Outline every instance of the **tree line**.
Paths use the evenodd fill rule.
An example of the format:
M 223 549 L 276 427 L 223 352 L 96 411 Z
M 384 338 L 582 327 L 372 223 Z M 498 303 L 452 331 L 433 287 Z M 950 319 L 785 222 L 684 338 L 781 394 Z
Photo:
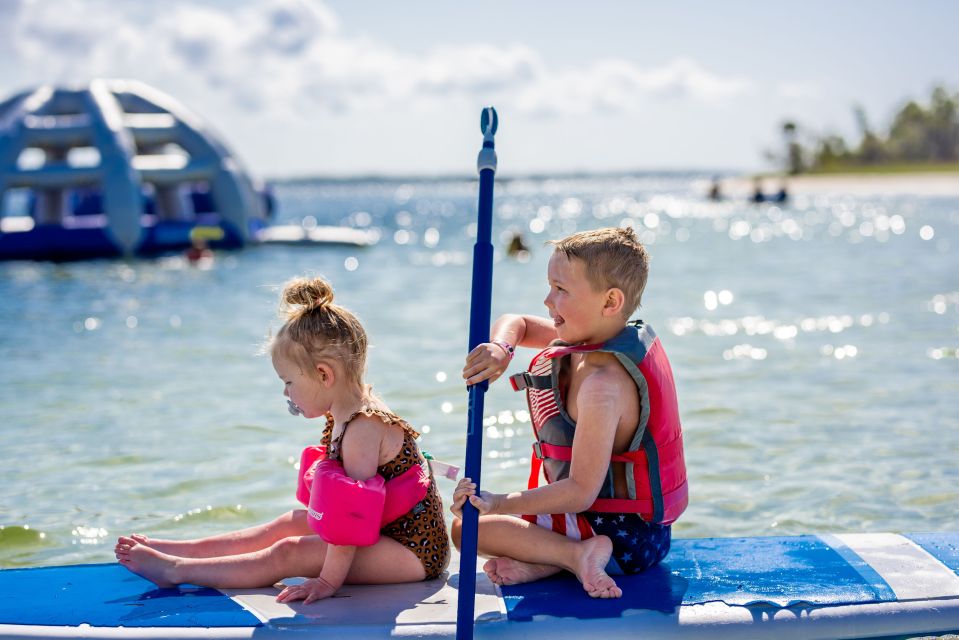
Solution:
M 959 93 L 952 95 L 941 85 L 932 90 L 928 103 L 924 104 L 911 100 L 900 109 L 886 132 L 877 131 L 871 126 L 862 107 L 854 107 L 854 114 L 859 131 L 859 140 L 850 144 L 840 135 L 832 134 L 817 136 L 805 132 L 797 122 L 791 120 L 783 123 L 781 128 L 784 144 L 783 154 L 767 153 L 767 157 L 781 164 L 789 174 L 863 169 L 893 165 L 926 165 L 959 163 Z

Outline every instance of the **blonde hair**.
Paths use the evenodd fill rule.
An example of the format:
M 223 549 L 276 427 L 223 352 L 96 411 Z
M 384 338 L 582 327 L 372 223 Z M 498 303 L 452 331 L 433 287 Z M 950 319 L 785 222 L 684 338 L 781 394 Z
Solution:
M 286 320 L 270 344 L 270 354 L 279 353 L 300 365 L 304 370 L 315 374 L 315 364 L 323 360 L 331 360 L 340 363 L 349 380 L 361 385 L 365 369 L 368 341 L 366 333 L 358 318 L 346 308 L 333 303 L 334 291 L 330 283 L 321 277 L 309 278 L 302 277 L 290 280 L 285 284 L 281 296 L 280 315 Z
M 640 306 L 642 295 L 648 279 L 649 257 L 645 248 L 636 236 L 632 228 L 603 228 L 574 234 L 560 240 L 550 241 L 546 243 L 554 246 L 556 251 L 564 253 L 569 260 L 575 258 L 584 262 L 586 276 L 595 291 L 601 291 L 611 288 L 619 288 L 624 294 L 623 315 L 627 318 Z

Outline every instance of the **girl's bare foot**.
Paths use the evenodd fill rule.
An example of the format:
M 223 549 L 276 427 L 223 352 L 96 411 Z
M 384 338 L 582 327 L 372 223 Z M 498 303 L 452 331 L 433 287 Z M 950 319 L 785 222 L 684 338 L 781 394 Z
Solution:
M 187 540 L 183 541 L 152 538 L 142 534 L 131 534 L 129 538 L 141 544 L 168 555 L 181 557 L 202 558 L 208 556 L 201 547 L 195 542 Z
M 604 571 L 612 553 L 612 543 L 610 539 L 602 534 L 583 541 L 578 545 L 578 552 L 575 564 L 575 574 L 582 584 L 584 589 L 592 598 L 618 598 L 622 596 L 622 591 L 611 577 Z
M 541 579 L 559 572 L 561 568 L 556 566 L 523 562 L 509 557 L 499 557 L 488 560 L 483 568 L 492 583 L 499 585 L 510 585 L 527 583 Z
M 166 554 L 148 546 L 131 537 L 122 536 L 118 540 L 115 550 L 115 554 L 121 565 L 152 582 L 161 588 L 174 587 L 178 582 L 175 576 L 177 558 Z

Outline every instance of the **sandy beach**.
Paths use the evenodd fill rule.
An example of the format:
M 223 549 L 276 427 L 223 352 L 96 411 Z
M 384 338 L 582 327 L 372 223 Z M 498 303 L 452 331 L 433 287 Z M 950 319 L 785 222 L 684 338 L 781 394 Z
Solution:
M 792 195 L 846 193 L 853 195 L 910 195 L 933 196 L 959 196 L 959 173 L 943 172 L 908 174 L 849 174 L 827 175 L 804 175 L 787 178 L 787 188 Z M 722 180 L 721 184 L 723 195 L 729 197 L 750 197 L 755 186 L 751 176 L 742 176 Z M 779 178 L 763 178 L 762 182 L 764 193 L 776 192 L 783 180 Z M 710 184 L 704 180 L 702 187 L 704 191 L 708 190 Z

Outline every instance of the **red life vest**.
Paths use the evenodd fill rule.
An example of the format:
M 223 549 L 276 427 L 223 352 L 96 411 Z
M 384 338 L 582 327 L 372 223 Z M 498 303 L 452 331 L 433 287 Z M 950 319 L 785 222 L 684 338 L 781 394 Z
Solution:
M 628 498 L 615 498 L 611 466 L 596 501 L 587 510 L 596 512 L 637 513 L 648 522 L 670 524 L 678 518 L 688 505 L 688 490 L 676 391 L 671 368 L 660 341 L 650 327 L 640 320 L 627 325 L 621 333 L 603 344 L 548 347 L 534 357 L 527 371 L 510 377 L 514 390 L 526 390 L 535 440 L 533 448 L 529 489 L 538 486 L 541 466 L 548 483 L 568 477 L 572 455 L 572 443 L 576 424 L 567 413 L 559 378 L 562 359 L 574 353 L 608 352 L 613 354 L 627 371 L 637 386 L 640 402 L 640 420 L 628 451 L 611 457 L 611 462 L 625 462 Z

